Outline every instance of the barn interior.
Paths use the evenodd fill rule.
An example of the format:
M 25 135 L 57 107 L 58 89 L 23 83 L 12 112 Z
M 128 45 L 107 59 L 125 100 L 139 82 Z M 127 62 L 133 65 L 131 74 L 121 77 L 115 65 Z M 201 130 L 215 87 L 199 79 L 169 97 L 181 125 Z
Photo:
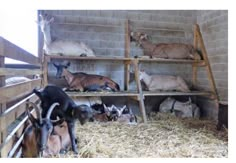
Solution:
M 120 92 L 85 92 L 67 91 L 68 95 L 75 101 L 81 98 L 99 97 L 105 106 L 128 107 L 137 118 L 137 123 L 133 124 L 114 121 L 104 122 L 88 122 L 81 126 L 78 120 L 76 124 L 76 134 L 79 153 L 75 154 L 70 150 L 65 154 L 59 153 L 51 157 L 77 157 L 81 158 L 102 157 L 134 157 L 170 157 L 217 158 L 228 157 L 228 22 L 228 10 L 223 10 L 38 10 L 38 22 L 42 19 L 39 15 L 46 15 L 49 19 L 53 18 L 50 32 L 52 41 L 63 40 L 82 42 L 90 47 L 95 52 L 95 57 L 87 56 L 73 56 L 61 54 L 47 55 L 44 49 L 45 37 L 38 26 L 38 58 L 4 38 L 0 37 L 0 130 L 0 157 L 22 157 L 21 143 L 24 138 L 25 126 L 29 124 L 26 112 L 26 107 L 31 107 L 25 102 L 30 101 L 40 105 L 40 100 L 31 92 L 35 88 L 43 88 L 47 85 L 55 85 L 61 88 L 66 88 L 70 85 L 64 77 L 56 78 L 57 70 L 54 64 L 60 64 L 66 61 L 71 63 L 67 70 L 73 73 L 80 72 L 108 77 L 117 83 L 120 88 Z M 150 36 L 149 40 L 155 44 L 168 43 L 189 44 L 200 51 L 201 60 L 163 59 L 145 57 L 144 51 L 136 42 L 132 42 L 130 38 L 130 32 L 141 32 Z M 184 79 L 191 92 L 165 91 L 149 91 L 139 79 L 138 71 L 144 71 L 150 75 L 167 75 L 178 76 Z M 160 110 L 161 105 L 169 96 L 183 104 L 190 101 L 198 106 L 199 112 L 197 117 L 181 117 L 171 112 L 162 114 Z M 29 63 L 28 65 L 11 65 L 3 63 L 6 56 L 11 58 Z M 20 75 L 31 79 L 17 83 L 6 84 L 6 79 Z M 219 115 L 223 115 L 223 122 L 227 122 L 217 131 L 217 126 L 219 122 Z M 219 104 L 227 105 L 227 111 L 224 106 L 222 114 L 218 114 L 220 109 Z M 159 86 L 164 83 L 155 83 Z

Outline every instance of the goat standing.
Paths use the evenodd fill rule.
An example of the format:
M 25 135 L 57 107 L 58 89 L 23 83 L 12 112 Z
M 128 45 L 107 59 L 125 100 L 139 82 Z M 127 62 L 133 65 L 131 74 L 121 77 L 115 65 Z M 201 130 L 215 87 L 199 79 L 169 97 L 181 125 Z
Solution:
M 54 18 L 48 19 L 48 16 L 44 16 L 40 15 L 41 21 L 38 23 L 40 27 L 44 37 L 44 46 L 43 48 L 47 55 L 66 55 L 85 56 L 95 56 L 93 50 L 83 43 L 81 42 L 70 41 L 62 40 L 58 40 L 52 41 L 50 31 L 50 25 L 54 20 Z
M 47 86 L 41 91 L 34 89 L 33 92 L 40 98 L 41 102 L 42 113 L 42 117 L 45 117 L 48 110 L 50 106 L 54 103 L 59 103 L 60 105 L 56 107 L 56 109 L 52 112 L 51 119 L 56 120 L 58 116 L 60 119 L 64 119 L 67 123 L 72 147 L 72 149 L 75 153 L 79 153 L 78 152 L 74 131 L 75 121 L 78 118 L 82 126 L 87 120 L 94 118 L 93 117 L 93 112 L 91 108 L 86 105 L 76 105 L 72 99 L 60 88 L 56 86 L 51 85 Z

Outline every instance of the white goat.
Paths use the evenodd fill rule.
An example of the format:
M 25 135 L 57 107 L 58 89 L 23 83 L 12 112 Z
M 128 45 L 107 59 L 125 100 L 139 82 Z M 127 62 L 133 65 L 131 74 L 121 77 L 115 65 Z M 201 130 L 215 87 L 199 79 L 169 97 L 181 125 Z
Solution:
M 168 97 L 160 104 L 159 111 L 163 113 L 168 113 L 172 112 L 175 116 L 183 118 L 187 117 L 191 117 L 198 118 L 200 117 L 200 110 L 196 104 L 192 103 L 191 98 L 186 102 L 181 102 L 174 99 L 175 98 Z
M 163 91 L 173 91 L 190 92 L 190 91 L 186 83 L 182 78 L 178 76 L 164 75 L 149 75 L 145 72 L 144 71 L 140 71 L 139 74 L 140 81 L 143 81 L 147 87 L 149 91 L 158 91 L 156 90 Z
M 22 76 L 18 77 L 11 77 L 6 79 L 5 82 L 6 85 L 10 85 L 23 82 L 24 82 L 32 80 L 26 77 L 20 77 Z
M 82 42 L 71 41 L 63 40 L 58 40 L 52 41 L 50 31 L 50 22 L 51 24 L 54 20 L 53 16 L 52 18 L 48 20 L 47 16 L 44 16 L 40 15 L 41 21 L 38 23 L 41 28 L 44 38 L 44 46 L 43 48 L 46 54 L 51 55 L 63 55 L 82 56 L 95 56 L 95 55 L 92 49 L 90 48 Z

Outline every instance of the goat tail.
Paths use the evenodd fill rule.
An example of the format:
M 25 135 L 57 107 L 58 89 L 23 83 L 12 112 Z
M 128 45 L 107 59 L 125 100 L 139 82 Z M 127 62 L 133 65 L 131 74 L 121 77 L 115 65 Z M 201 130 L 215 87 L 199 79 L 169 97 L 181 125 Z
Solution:
M 113 81 L 109 81 L 111 82 L 106 82 L 105 85 L 105 87 L 109 87 L 111 90 L 115 92 L 115 91 L 119 91 L 120 89 L 119 85 L 115 82 Z

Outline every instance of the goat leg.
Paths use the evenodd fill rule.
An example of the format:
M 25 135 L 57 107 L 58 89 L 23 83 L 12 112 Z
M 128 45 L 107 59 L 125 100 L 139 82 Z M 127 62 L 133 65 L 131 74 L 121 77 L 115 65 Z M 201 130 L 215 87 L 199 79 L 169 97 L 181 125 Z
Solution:
M 68 130 L 70 137 L 72 149 L 75 154 L 78 154 L 78 150 L 75 137 L 75 131 L 74 133 L 75 129 L 75 121 L 71 121 L 67 122 L 68 126 Z

